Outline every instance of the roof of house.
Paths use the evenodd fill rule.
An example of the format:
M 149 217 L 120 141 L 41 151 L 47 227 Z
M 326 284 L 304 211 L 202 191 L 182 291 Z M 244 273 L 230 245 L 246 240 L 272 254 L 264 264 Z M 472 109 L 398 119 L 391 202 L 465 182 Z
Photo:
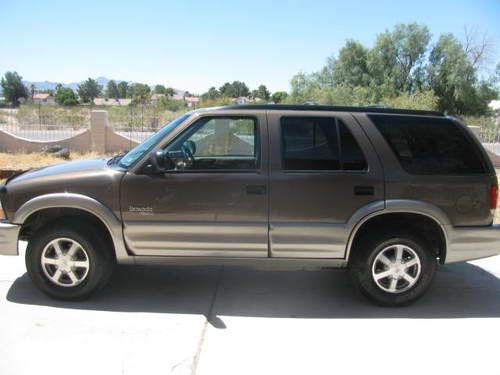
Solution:
M 52 98 L 52 95 L 49 93 L 36 93 L 33 95 L 33 99 L 46 100 L 44 99 Z
M 233 105 L 220 107 L 218 108 L 227 110 L 232 109 L 246 109 L 269 110 L 286 110 L 309 111 L 321 111 L 344 112 L 354 112 L 377 113 L 420 115 L 437 116 L 444 116 L 443 113 L 436 111 L 423 110 L 401 109 L 375 106 L 355 107 L 357 106 L 345 106 L 313 105 L 299 105 L 277 104 L 245 104 L 241 105 Z
M 189 102 L 194 103 L 198 103 L 200 100 L 200 98 L 198 97 L 185 97 L 184 100 L 189 103 Z

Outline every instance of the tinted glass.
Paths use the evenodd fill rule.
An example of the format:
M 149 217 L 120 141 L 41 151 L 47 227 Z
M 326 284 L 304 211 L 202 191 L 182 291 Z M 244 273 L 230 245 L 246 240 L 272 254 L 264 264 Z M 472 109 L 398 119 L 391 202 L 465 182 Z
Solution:
M 349 130 L 345 124 L 340 121 L 338 121 L 340 140 L 341 138 L 341 148 L 342 166 L 344 170 L 367 170 L 367 165 L 366 160 L 362 151 L 360 147 Z
M 192 160 L 186 164 L 185 163 L 177 164 L 184 169 L 199 170 L 222 169 L 256 169 L 258 160 L 257 149 L 257 127 L 255 119 L 251 118 L 233 117 L 209 117 L 201 119 L 192 125 L 166 148 L 167 155 L 182 152 L 182 146 L 189 143 L 193 144 L 192 151 Z
M 334 118 L 322 117 L 300 118 L 288 117 L 282 119 L 283 165 L 284 170 L 362 170 L 366 168 L 366 162 L 359 146 L 345 124 Z
M 476 146 L 467 134 L 449 119 L 440 118 L 409 116 L 370 115 L 370 117 L 384 137 L 398 158 L 403 168 L 410 174 L 473 174 L 484 173 L 485 169 L 478 150 Z

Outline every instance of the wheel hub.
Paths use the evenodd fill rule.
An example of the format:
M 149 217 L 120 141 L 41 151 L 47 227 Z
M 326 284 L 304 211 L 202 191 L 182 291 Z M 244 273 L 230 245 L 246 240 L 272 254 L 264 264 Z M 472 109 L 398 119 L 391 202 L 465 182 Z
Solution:
M 383 248 L 377 255 L 374 260 L 372 268 L 372 277 L 376 285 L 381 289 L 390 293 L 401 293 L 410 289 L 416 284 L 419 278 L 421 270 L 421 263 L 417 253 L 413 249 L 406 245 L 400 244 L 396 244 Z
M 47 244 L 42 252 L 41 259 L 41 263 L 42 269 L 46 277 L 53 283 L 59 286 L 68 287 L 73 287 L 84 281 L 88 274 L 90 266 L 88 254 L 82 246 L 77 242 L 68 238 L 56 238 Z

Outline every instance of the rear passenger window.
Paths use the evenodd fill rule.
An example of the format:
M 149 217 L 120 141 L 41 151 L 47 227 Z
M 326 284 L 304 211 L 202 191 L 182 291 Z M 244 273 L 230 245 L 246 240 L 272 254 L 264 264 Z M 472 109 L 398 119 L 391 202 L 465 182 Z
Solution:
M 465 132 L 449 119 L 443 118 L 408 116 L 380 115 L 371 115 L 369 116 L 395 153 L 402 166 L 408 173 L 425 175 L 440 174 L 444 175 L 473 174 L 485 173 L 485 168 L 483 164 L 477 147 Z
M 338 119 L 325 117 L 284 117 L 281 126 L 283 150 L 283 169 L 288 170 L 366 170 L 366 162 L 363 154 L 359 146 L 345 124 Z

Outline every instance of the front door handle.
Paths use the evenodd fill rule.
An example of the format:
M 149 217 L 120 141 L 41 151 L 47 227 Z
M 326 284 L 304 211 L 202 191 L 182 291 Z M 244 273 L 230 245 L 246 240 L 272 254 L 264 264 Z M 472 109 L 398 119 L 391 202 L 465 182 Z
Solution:
M 246 186 L 246 193 L 249 195 L 262 195 L 266 194 L 266 186 L 262 185 L 250 185 Z
M 355 186 L 354 189 L 354 194 L 356 195 L 363 196 L 374 195 L 374 187 L 372 186 Z

